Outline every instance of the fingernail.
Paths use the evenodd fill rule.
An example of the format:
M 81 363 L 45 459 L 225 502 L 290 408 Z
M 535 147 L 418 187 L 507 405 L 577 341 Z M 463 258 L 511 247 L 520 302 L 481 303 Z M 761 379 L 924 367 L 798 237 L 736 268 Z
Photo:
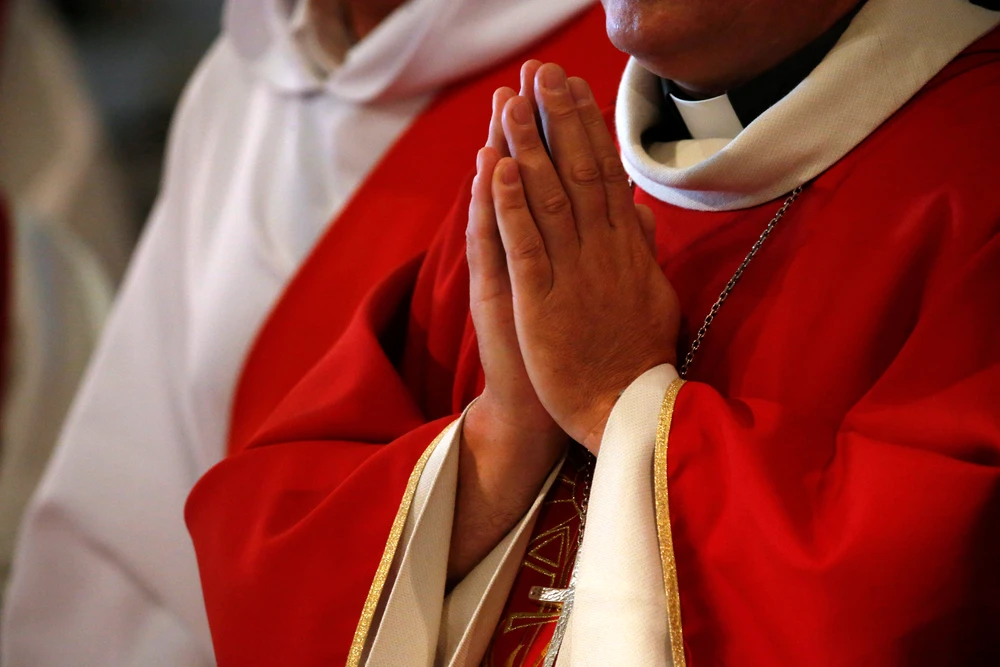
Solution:
M 519 100 L 514 103 L 512 110 L 513 117 L 516 122 L 522 125 L 527 125 L 533 122 L 533 113 L 527 101 L 523 100 Z
M 542 76 L 542 83 L 544 87 L 552 91 L 561 91 L 565 89 L 566 85 L 566 78 L 564 73 L 561 68 L 554 66 L 546 68 Z
M 593 98 L 588 84 L 583 79 L 575 77 L 568 80 L 571 95 L 577 104 L 582 104 L 587 103 Z
M 483 164 L 485 160 L 485 148 L 479 150 L 477 154 L 476 163 L 476 169 L 477 173 L 482 171 Z
M 519 170 L 517 164 L 512 159 L 511 161 L 506 162 L 501 173 L 501 180 L 506 185 L 513 185 L 517 183 L 519 179 Z

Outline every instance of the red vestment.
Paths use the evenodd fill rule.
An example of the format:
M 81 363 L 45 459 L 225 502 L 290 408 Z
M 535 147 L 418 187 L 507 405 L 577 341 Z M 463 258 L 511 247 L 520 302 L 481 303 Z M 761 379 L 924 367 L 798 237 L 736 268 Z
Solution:
M 861 145 L 810 184 L 754 260 L 716 320 L 675 403 L 669 443 L 670 506 L 686 655 L 690 665 L 881 665 L 998 664 L 1000 660 L 1000 225 L 1000 201 L 994 191 L 1000 145 L 1000 34 L 994 32 L 968 49 Z M 220 665 L 342 663 L 411 472 L 427 445 L 481 389 L 482 379 L 467 302 L 468 278 L 464 256 L 465 194 L 424 258 L 408 262 L 370 293 L 343 333 L 284 399 L 247 447 L 205 475 L 188 500 L 188 522 L 195 543 Z M 659 259 L 680 296 L 684 317 L 680 352 L 781 202 L 733 212 L 694 213 L 640 196 L 657 212 Z M 534 535 L 551 528 L 556 518 L 537 522 Z M 519 580 L 508 604 L 521 606 Z
M 603 11 L 596 6 L 527 50 L 475 78 L 455 84 L 422 113 L 373 170 L 300 269 L 264 325 L 245 364 L 234 401 L 229 446 L 230 452 L 243 448 L 288 392 L 341 334 L 367 291 L 397 267 L 427 249 L 454 202 L 455 195 L 484 143 L 490 115 L 490 100 L 497 87 L 516 85 L 521 64 L 529 58 L 563 62 L 572 74 L 590 76 L 599 104 L 611 106 L 626 57 L 611 46 L 606 37 Z
M 611 109 L 626 57 L 607 41 L 604 11 L 597 5 L 524 52 L 476 78 L 456 84 L 425 111 L 379 163 L 289 285 L 254 344 L 237 387 L 229 445 L 231 456 L 214 470 L 228 479 L 230 463 L 238 476 L 259 477 L 266 468 L 274 481 L 233 494 L 208 479 L 197 487 L 189 516 L 198 538 L 203 583 L 218 663 L 222 666 L 344 664 L 404 487 L 417 458 L 460 406 L 477 394 L 478 358 L 468 359 L 468 390 L 452 402 L 453 365 L 427 365 L 413 356 L 410 377 L 428 377 L 426 384 L 406 385 L 394 368 L 403 336 L 378 332 L 406 327 L 406 310 L 394 312 L 398 303 L 406 301 L 424 253 L 450 215 L 457 191 L 469 188 L 468 175 L 486 138 L 492 93 L 499 86 L 516 86 L 521 63 L 531 58 L 562 63 L 570 73 L 587 77 L 600 104 Z M 364 506 L 353 525 L 340 528 L 335 557 L 314 560 L 307 542 L 298 542 L 293 524 L 310 514 L 318 502 L 342 515 Z M 454 286 L 466 296 L 457 301 L 457 320 L 433 325 L 434 336 L 446 336 L 438 345 L 454 346 L 448 332 L 462 333 L 467 315 L 468 272 L 455 271 Z M 230 530 L 259 510 L 269 517 L 234 542 Z M 291 581 L 313 580 L 318 595 L 307 605 Z M 197 527 L 217 518 L 229 527 L 205 541 Z M 337 366 L 337 383 L 316 371 Z M 199 510 L 211 504 L 222 512 L 211 519 Z M 256 555 L 232 562 L 235 550 Z M 339 339 L 345 341 L 339 353 L 330 347 Z M 271 444 L 294 441 L 296 445 L 271 448 Z M 341 446 L 328 447 L 333 432 Z M 383 279 L 375 296 L 364 296 Z

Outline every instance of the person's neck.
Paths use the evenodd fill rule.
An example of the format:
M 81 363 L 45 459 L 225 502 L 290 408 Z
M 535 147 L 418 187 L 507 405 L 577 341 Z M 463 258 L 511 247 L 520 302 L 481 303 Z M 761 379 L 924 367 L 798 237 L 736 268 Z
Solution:
M 346 25 L 356 40 L 360 40 L 369 34 L 396 9 L 407 1 L 404 0 L 317 0 L 325 4 L 340 4 L 345 20 Z
M 755 79 L 789 58 L 820 37 L 848 15 L 853 15 L 866 0 L 841 0 L 830 8 L 828 13 L 798 31 L 787 31 L 782 38 L 772 41 L 768 48 L 752 53 L 736 54 L 730 67 L 723 67 L 713 76 L 690 78 L 680 78 L 668 77 L 673 83 L 690 100 L 703 100 L 716 97 Z
M 826 57 L 845 33 L 864 3 L 860 1 L 853 9 L 839 19 L 822 34 L 797 52 L 769 70 L 740 85 L 729 88 L 718 95 L 693 93 L 681 88 L 675 81 L 660 78 L 663 95 L 662 112 L 659 121 L 644 132 L 644 141 L 648 143 L 663 143 L 698 137 L 708 132 L 719 132 L 719 139 L 729 136 L 734 127 L 731 116 L 719 112 L 720 106 L 693 106 L 689 103 L 726 95 L 725 103 L 736 117 L 741 128 L 746 128 L 771 107 L 792 92 Z M 704 118 L 716 119 L 706 125 Z M 697 127 L 692 129 L 692 120 Z

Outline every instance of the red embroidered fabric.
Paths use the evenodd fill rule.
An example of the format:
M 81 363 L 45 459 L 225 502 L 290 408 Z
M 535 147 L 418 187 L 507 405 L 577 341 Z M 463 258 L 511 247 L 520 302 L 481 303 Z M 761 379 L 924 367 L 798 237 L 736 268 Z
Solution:
M 569 584 L 578 551 L 582 516 L 585 509 L 593 470 L 593 456 L 579 445 L 574 444 L 556 480 L 545 497 L 522 563 L 490 645 L 482 662 L 482 667 L 534 667 L 544 661 L 562 605 L 531 600 L 528 595 L 533 587 L 565 589 Z

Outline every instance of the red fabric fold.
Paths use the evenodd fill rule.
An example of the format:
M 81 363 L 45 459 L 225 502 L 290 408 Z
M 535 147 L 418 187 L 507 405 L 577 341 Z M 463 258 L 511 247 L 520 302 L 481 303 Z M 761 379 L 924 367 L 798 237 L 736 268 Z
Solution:
M 234 405 L 229 457 L 202 477 L 190 496 L 185 514 L 195 547 L 219 667 L 344 665 L 410 473 L 429 444 L 481 390 L 482 379 L 474 333 L 468 315 L 468 269 L 465 263 L 464 232 L 476 152 L 485 139 L 493 90 L 502 85 L 516 86 L 521 62 L 532 57 L 561 63 L 570 71 L 589 78 L 598 100 L 610 108 L 626 58 L 606 41 L 603 10 L 596 6 L 537 46 L 488 73 L 443 95 L 387 154 L 293 280 L 262 331 L 245 366 Z
M 517 86 L 521 64 L 530 58 L 563 63 L 570 72 L 589 77 L 600 103 L 611 105 L 627 58 L 606 40 L 604 11 L 597 5 L 530 48 L 489 71 L 446 89 L 384 156 L 318 244 L 285 291 L 256 340 L 244 366 L 234 399 L 229 444 L 231 453 L 245 447 L 295 384 L 319 359 L 344 330 L 364 296 L 392 270 L 428 249 L 452 205 L 461 184 L 474 167 L 476 153 L 486 140 L 493 91 L 500 86 Z
M 982 184 L 996 177 L 1000 140 L 995 119 L 1000 111 L 1000 35 L 994 33 L 967 51 L 869 139 L 807 189 L 762 248 L 716 318 L 676 402 L 668 450 L 670 502 L 685 642 L 690 665 L 1000 665 L 1000 338 L 1000 199 Z M 646 199 L 664 222 L 660 257 L 684 304 L 689 338 L 780 202 L 743 212 L 698 215 Z
M 670 498 L 687 655 L 691 665 L 883 665 L 994 664 L 997 653 L 1000 463 L 1000 202 L 984 181 L 996 173 L 1000 38 L 993 34 L 968 50 L 872 136 L 810 186 L 769 239 L 716 319 L 677 401 L 669 448 Z M 427 444 L 482 385 L 468 313 L 464 241 L 465 193 L 424 258 L 400 266 L 354 313 L 349 326 L 330 329 L 289 385 L 276 392 L 276 408 L 259 418 L 258 436 L 205 476 L 188 501 L 188 522 L 196 546 L 219 665 L 342 665 L 409 473 Z M 638 196 L 657 211 L 660 261 L 681 296 L 688 339 L 780 203 L 742 211 L 703 214 L 676 208 Z M 285 345 L 313 335 L 322 328 L 292 329 Z M 284 348 L 271 346 L 269 364 L 280 365 Z M 334 296 L 309 307 L 336 306 Z

